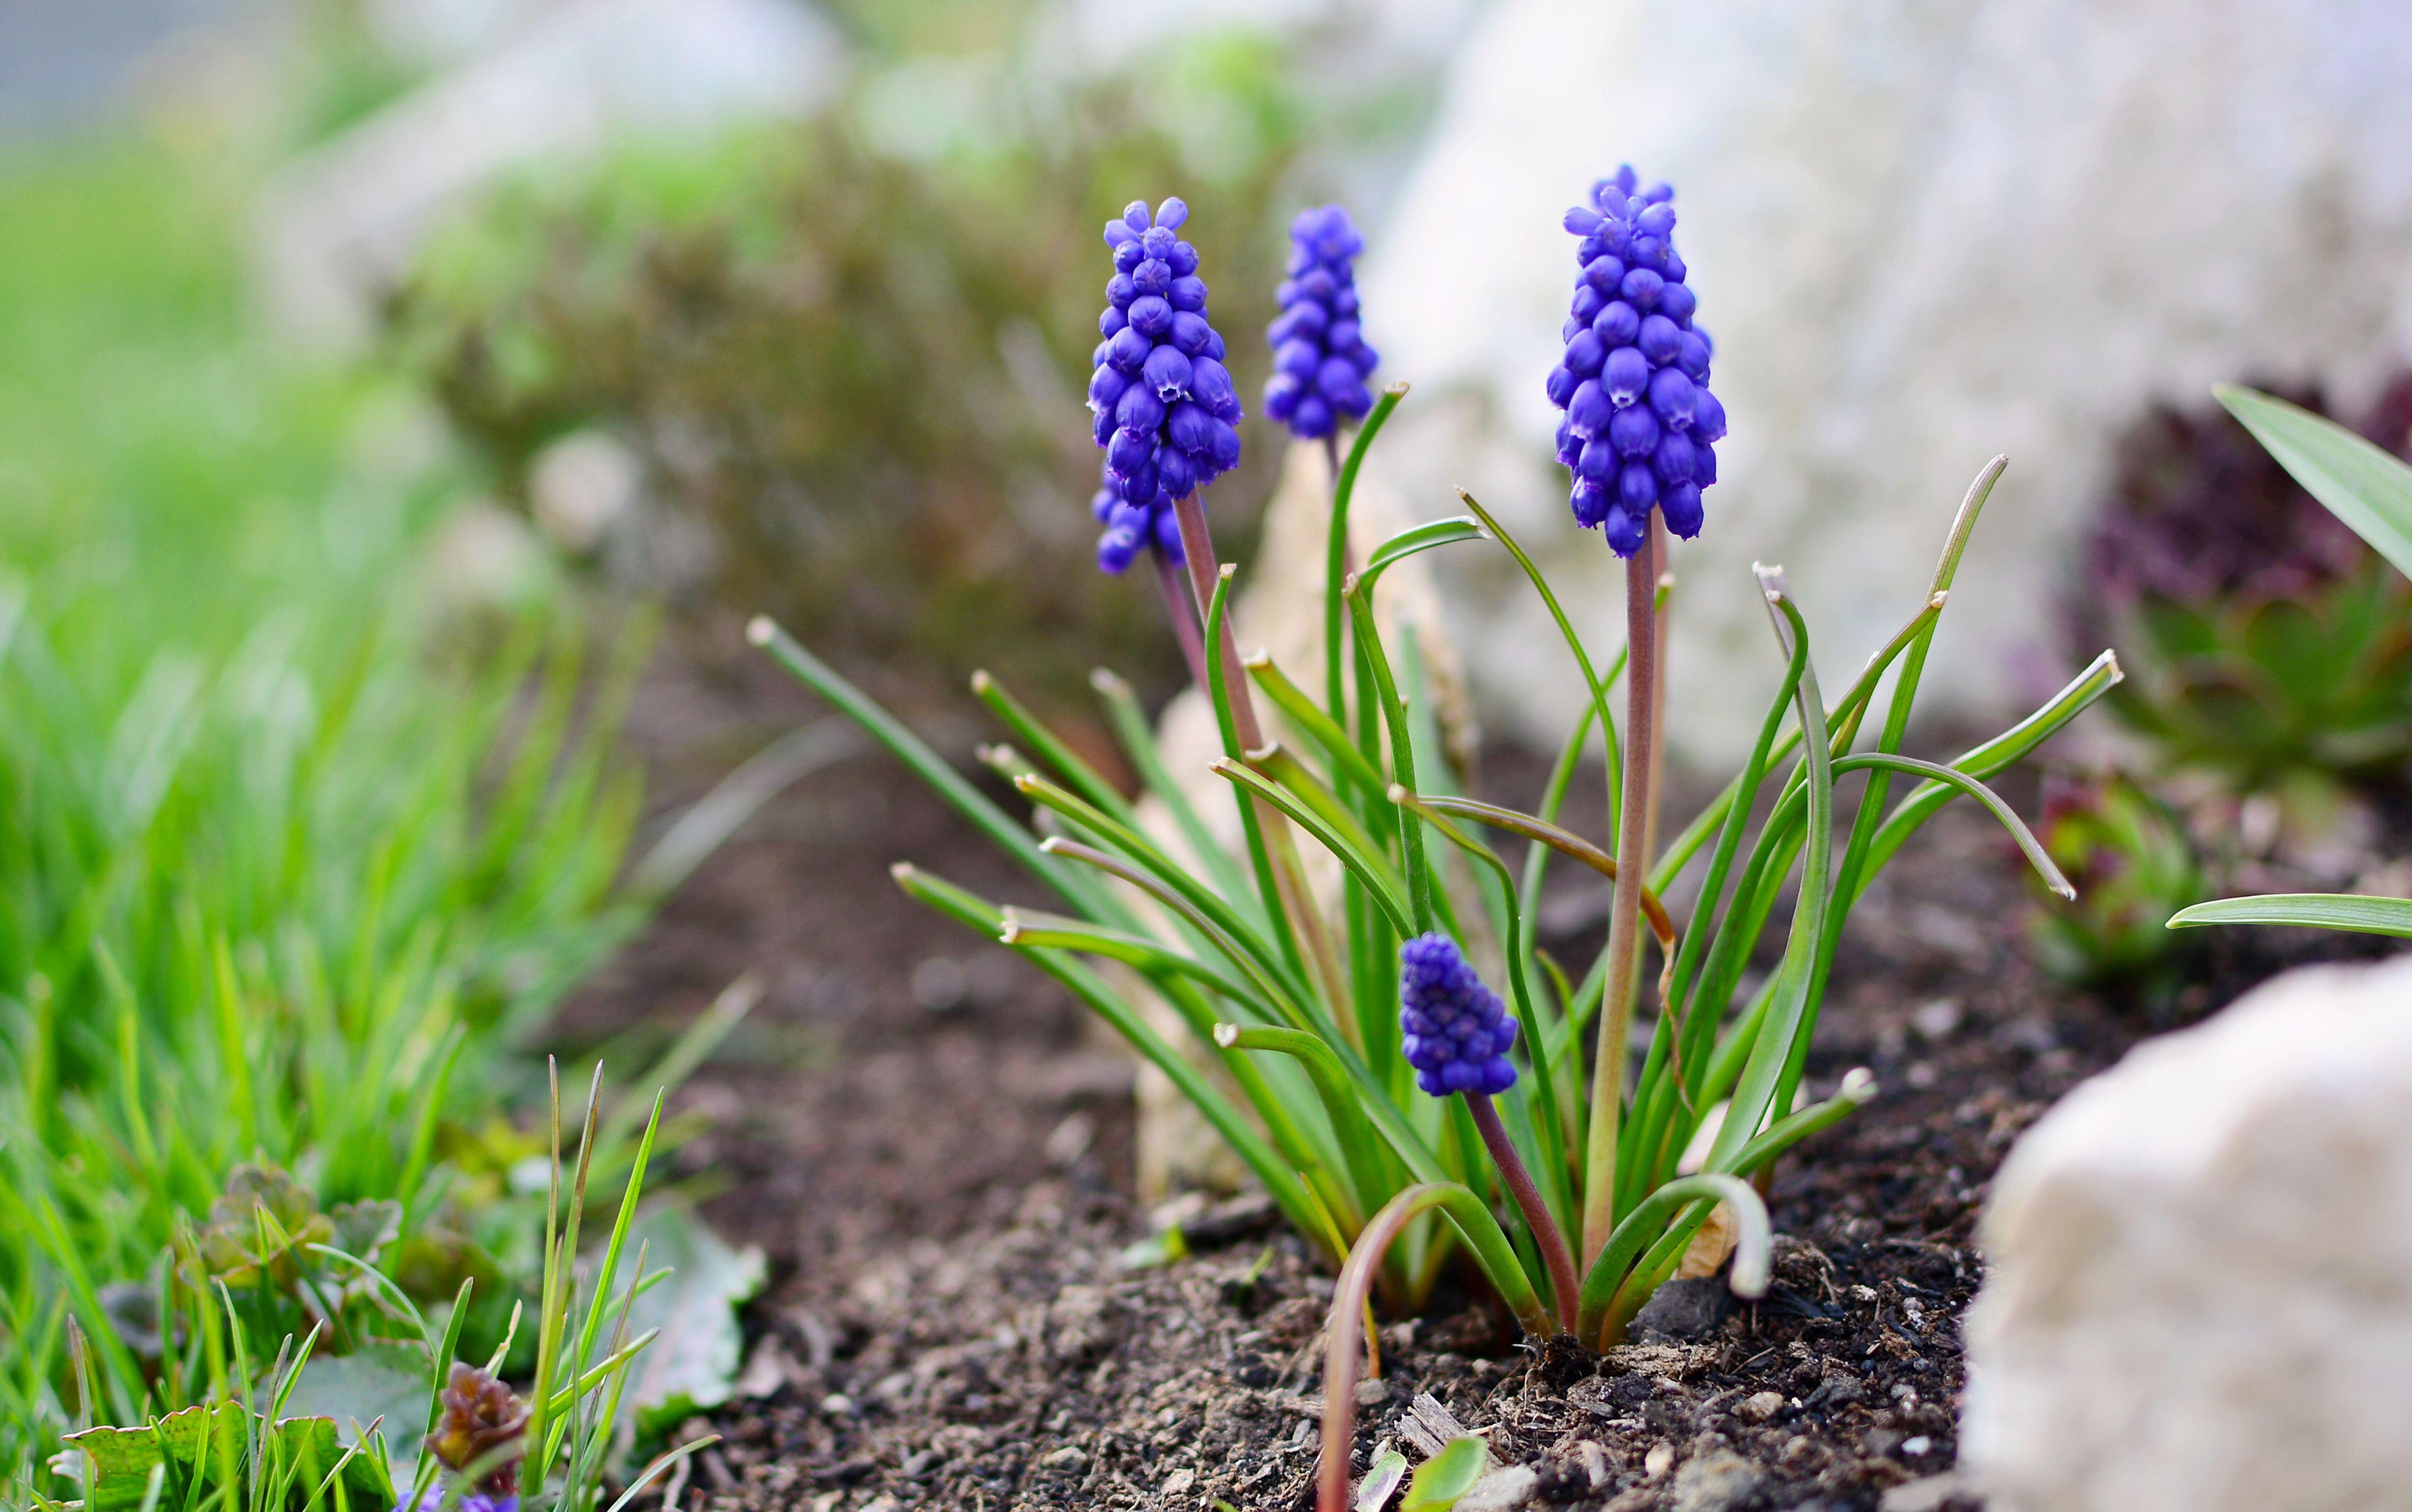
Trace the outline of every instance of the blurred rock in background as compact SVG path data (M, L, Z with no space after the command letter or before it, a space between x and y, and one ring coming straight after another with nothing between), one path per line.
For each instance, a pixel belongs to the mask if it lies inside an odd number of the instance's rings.
M1788 566L1831 681L1857 667L1918 605L1955 504L1989 455L2012 457L1943 623L1937 712L2025 701L2061 682L2052 600L2087 505L2103 492L2115 436L2158 398L2197 401L2213 381L2250 374L2321 384L2357 414L2412 346L2412 34L2399 6L2359 0L2038 0L1875 7L1771 0L1703 7L1647 0L1501 0L1460 55L1436 129L1390 217L1371 234L1366 321L1392 374L1420 384L1385 442L1398 477L1431 479L1408 502L1423 517L1453 512L1448 484L1464 482L1524 535L1603 641L1621 628L1621 578L1604 545L1566 529L1564 471L1547 465L1553 416L1542 392L1576 270L1557 215L1622 160L1679 188L1679 244L1693 272L1732 425L1700 543L1676 549L1673 738L1695 754L1734 748L1759 716L1754 698L1684 699L1684 687L1769 688L1779 668L1745 568L1754 558ZM1485 719L1531 737L1565 729L1576 706L1540 609L1505 562L1461 556L1447 562Z

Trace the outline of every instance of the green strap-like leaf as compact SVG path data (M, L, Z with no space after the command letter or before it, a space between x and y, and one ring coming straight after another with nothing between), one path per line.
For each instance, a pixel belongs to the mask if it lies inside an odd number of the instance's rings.
M1390 384L1360 426L1356 438L1335 478L1333 501L1328 526L1324 621L1324 646L1328 714L1335 722L1346 719L1346 694L1342 674L1344 645L1342 630L1344 584L1347 572L1347 521L1356 480L1373 441L1409 389L1407 383Z
M2169 918L2167 928L2175 929L2224 924L2289 925L2412 938L2412 899L2305 893L2254 896L2215 900L2186 908Z
M2299 483L2401 571L2412 577L2412 467L2343 427L2287 402L2250 389L2221 384L2213 392Z
M1442 546L1483 539L1484 532L1474 521L1462 517L1452 517L1412 527L1390 537L1376 548L1357 576L1369 586L1390 566L1412 555Z

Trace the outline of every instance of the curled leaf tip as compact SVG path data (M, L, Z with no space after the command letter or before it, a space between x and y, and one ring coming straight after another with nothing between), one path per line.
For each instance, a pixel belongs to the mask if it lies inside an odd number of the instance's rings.
M1949 595L1949 590L1938 590L1928 600L1929 607L1941 610L1947 604Z
M1837 1091L1837 1095L1857 1105L1865 1103L1873 1099L1878 1091L1878 1084L1869 1068L1862 1066L1850 1068L1843 1078Z
M1270 666L1272 662L1268 649L1260 647L1242 656L1242 665L1247 668L1254 669Z
M1044 853L1052 855L1058 853L1064 846L1066 843L1061 836L1049 836L1039 841L1039 849Z
M1736 1295L1747 1299L1764 1297L1772 1280L1769 1256L1763 1253L1744 1255L1738 1252L1730 1275L1729 1289Z
M769 644L775 635L775 624L767 615L757 615L748 622L745 632L747 642L758 647Z

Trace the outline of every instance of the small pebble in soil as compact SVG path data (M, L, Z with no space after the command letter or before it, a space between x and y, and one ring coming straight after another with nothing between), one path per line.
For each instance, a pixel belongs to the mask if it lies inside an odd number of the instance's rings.
M1751 1500L1758 1490L1765 1476L1757 1465L1729 1450L1718 1448L1687 1462L1675 1473L1671 1504L1673 1512L1731 1512Z
M1767 1390L1751 1395L1735 1407L1735 1416L1751 1424L1763 1424L1772 1419L1786 1406L1786 1399L1776 1391Z
M1714 1330L1731 1310L1730 1292L1724 1279L1713 1277L1678 1279L1662 1284L1634 1317L1631 1330L1635 1339L1646 1343L1660 1339L1689 1340L1702 1338Z

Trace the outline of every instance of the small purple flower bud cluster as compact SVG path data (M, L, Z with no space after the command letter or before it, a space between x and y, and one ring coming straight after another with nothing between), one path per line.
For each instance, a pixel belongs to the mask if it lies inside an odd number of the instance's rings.
M1281 312L1266 331L1273 349L1273 373L1263 394L1266 413L1302 440L1330 436L1342 416L1360 418L1369 411L1374 400L1364 382L1378 363L1377 353L1361 339L1352 263L1364 245L1345 210L1336 204L1303 212L1293 221L1288 277L1276 291Z
M1134 202L1103 230L1117 270L1109 284L1088 396L1096 444L1107 451L1101 487L1092 504L1106 528L1096 549L1100 568L1118 574L1151 542L1176 563L1183 558L1172 504L1238 464L1242 447L1235 424L1243 416L1232 380L1222 363L1226 345L1207 321L1207 286L1198 275L1199 253L1175 236L1188 210L1180 198L1167 198L1151 218L1145 202Z
M1698 301L1684 282L1686 267L1672 246L1673 190L1663 183L1638 193L1631 166L1594 186L1592 206L1569 209L1564 227L1581 239L1576 255L1582 267L1563 336L1562 362L1548 375L1551 403L1566 412L1556 437L1557 459L1575 472L1570 503L1580 526L1601 526L1616 555L1628 558L1641 546L1653 506L1661 510L1669 529L1686 539L1697 536L1704 521L1700 490L1716 481L1713 444L1726 433L1726 413L1708 388L1712 343L1691 321Z
M1482 983L1453 940L1444 933L1430 932L1404 943L1400 949L1403 1054L1418 1073L1418 1085L1431 1096L1444 1097L1453 1093L1496 1094L1513 1086L1518 1075L1507 1053L1517 1038L1517 1022L1508 1015L1498 995Z

